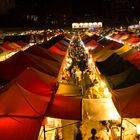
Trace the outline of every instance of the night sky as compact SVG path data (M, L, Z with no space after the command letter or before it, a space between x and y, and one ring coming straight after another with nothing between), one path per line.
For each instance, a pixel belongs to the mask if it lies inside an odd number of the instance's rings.
M57 12L62 11L68 12L72 12L72 14L79 14L90 13L94 13L96 15L100 15L104 16L106 14L104 13L110 14L112 13L114 9L111 6L114 1L117 1L115 0L70 0L59 0L61 1L55 0L27 0L29 1L21 0L16 0L16 3L23 3L23 6L28 8L29 11L32 11L33 8L39 9L38 12L41 12L42 10L49 11L56 11L56 13L57 15ZM137 5L140 4L140 0L123 0L122 1L130 2L128 3L130 4L129 9L130 9L129 12L133 11L137 11L133 14L138 14L138 10L140 7ZM120 6L120 8L125 9L128 7ZM134 1L137 3L134 6ZM134 9L131 8L135 7L134 8Z
M8 9L8 8L7 4L3 5L4 2L5 4L8 0L7 1L3 0L0 0L0 18L3 19L1 23L0 24L5 21L4 25L10 23L10 21L15 20L15 19L22 23L26 16L29 15L37 15L42 20L49 15L52 14L56 16L60 14L64 14L69 15L69 18L73 19L77 19L80 17L84 19L85 15L90 15L93 20L94 17L96 21L96 19L110 18L110 22L112 19L112 17L116 18L116 16L119 21L124 20L125 23L127 19L129 21L135 19L139 20L140 16L140 0L83 0L59 0L61 1L55 0L12 0L15 1L14 7ZM125 2L121 5L119 5L115 10L116 5L114 3L114 7L112 6L115 1L121 2ZM6 8L8 12L3 12L5 7L5 10ZM13 22L13 24L18 24L17 22ZM126 4L129 3L128 5Z
M31 13L31 12L36 11L36 13L40 13L45 11L46 13L49 11L53 11L57 13L57 12L61 11L68 12L66 13L71 12L73 15L76 14L92 13L96 15L105 15L105 13L110 14L112 13L114 9L111 7L112 3L120 0L58 0L53 1L55 0L15 0L15 9L20 12L22 10L24 10ZM136 11L135 14L138 14L138 9L140 9L140 0L121 0L124 1L129 2L130 6L129 5L130 12L132 11ZM126 9L126 7L120 6L120 8L125 9ZM0 0L0 4L2 5L2 1L6 1L4 0ZM7 6L5 3L5 7ZM13 10L9 11L12 12L12 11ZM137 4L134 4L135 3ZM1 7L2 9L2 6Z

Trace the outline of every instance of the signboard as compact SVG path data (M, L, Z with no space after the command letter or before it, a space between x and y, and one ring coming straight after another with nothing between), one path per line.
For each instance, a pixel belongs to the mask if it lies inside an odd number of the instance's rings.
M87 23L72 23L72 28L97 28L102 27L102 22L91 22Z

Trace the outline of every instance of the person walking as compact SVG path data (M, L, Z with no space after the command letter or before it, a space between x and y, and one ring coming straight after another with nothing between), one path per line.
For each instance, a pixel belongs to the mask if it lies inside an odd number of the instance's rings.
M102 121L100 122L101 126L99 131L98 131L96 136L98 137L98 140L110 140L110 131L107 125L106 121Z
M82 133L80 127L81 127L81 123L79 122L76 124L74 136L74 140L82 140Z
M95 128L92 128L91 131L92 136L87 140L98 140L98 137L97 139L96 134L97 132Z

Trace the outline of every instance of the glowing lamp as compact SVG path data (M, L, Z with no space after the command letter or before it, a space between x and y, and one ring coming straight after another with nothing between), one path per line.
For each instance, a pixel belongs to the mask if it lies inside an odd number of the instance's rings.
M140 136L140 124L137 124L136 128L138 136L139 134Z

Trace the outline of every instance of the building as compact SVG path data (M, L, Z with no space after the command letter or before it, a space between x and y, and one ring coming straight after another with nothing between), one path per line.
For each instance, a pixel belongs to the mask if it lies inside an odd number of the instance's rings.
M0 0L0 15L8 14L10 9L16 8L15 7L15 0Z
M111 6L112 16L114 17L115 21L121 24L126 24L128 25L138 21L139 14L138 14L140 11L139 12L140 8L140 1L138 0L114 0L113 2L112 0Z

